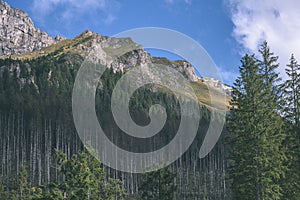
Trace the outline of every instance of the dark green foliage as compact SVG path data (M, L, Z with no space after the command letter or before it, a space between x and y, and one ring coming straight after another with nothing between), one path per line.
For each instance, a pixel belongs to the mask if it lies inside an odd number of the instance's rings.
M32 187L30 182L28 180L27 170L21 166L18 174L15 180L10 184L10 188L5 188L1 183L0 188L1 197L5 197L5 199L18 200L24 199L25 200L60 200L64 199L77 200L89 200L87 199L95 200L99 199L100 200L106 199L110 200L119 199L123 199L126 197L126 193L122 186L121 182L119 180L110 178L106 179L106 175L102 166L101 163L88 153L87 150L81 151L73 155L71 159L67 159L65 154L56 150L55 154L63 181L59 183L52 183L46 186Z
M279 66L277 62L278 58L270 50L267 42L264 42L259 49L262 59L259 64L263 82L262 89L262 96L261 98L263 107L261 110L261 119L262 141L261 140L262 147L260 152L262 157L259 162L259 164L261 174L259 178L261 182L261 199L280 199L283 191L279 182L285 175L286 167L284 163L287 159L285 150L283 147L283 143L285 139L285 132L282 118L279 114L280 108L280 96L279 98L280 91L278 86L280 79L277 71Z
M231 149L229 160L231 166L229 170L230 178L232 182L232 186L231 188L234 199L253 199L253 196L256 196L256 187L257 183L256 176L258 168L257 163L254 159L257 157L257 151L258 139L257 135L259 132L257 125L259 119L255 118L258 110L262 108L258 104L260 97L259 92L260 88L256 86L261 84L258 74L258 66L254 56L245 55L241 61L242 65L240 68L240 76L236 81L234 85L233 96L231 103L232 105L232 109L228 119L228 123L230 135L228 139Z
M31 187L31 183L27 180L29 180L28 171L24 166L20 166L19 171L15 178L9 183L7 187L5 187L4 188L2 180L0 187L1 199L14 200L35 200L42 199L42 190L41 188Z
M28 61L11 60L11 59L0 60L0 65L3 69L3 71L0 75L0 110L25 110L30 115L40 114L44 115L50 111L62 110L66 111L70 108L72 87L75 79L76 71L80 64L70 64L67 62L63 62L59 60L55 60L51 55ZM8 71L11 67L15 71Z
M77 200L86 199L123 199L126 193L122 187L121 182L117 180L110 178L106 179L104 170L99 161L88 153L87 150L85 150L77 153L78 154L73 155L71 159L67 160L66 155L61 152L56 151L55 155L58 162L61 175L63 175L64 179L60 184L54 186L54 190L51 195L55 195L60 196L62 193L66 199L79 199Z
M281 199L283 191L280 182L285 175L286 167L284 164L286 160L286 153L283 147L285 136L283 126L283 119L278 113L280 109L279 102L279 89L277 82L280 80L276 70L278 68L277 59L270 51L266 42L264 42L259 49L262 58L259 60L252 56L245 55L242 60L242 65L240 68L240 76L235 83L234 96L232 100L232 109L228 119L230 135L229 142L231 149L230 159L231 167L229 172L232 183L233 199Z
M286 73L288 77L282 86L282 103L283 107L282 110L284 117L286 121L285 127L287 138L285 144L284 143L287 153L288 159L286 165L288 166L287 173L283 182L284 195L285 199L300 199L300 66L297 62L293 54L292 54L290 59L290 63L288 64L286 69Z
M283 88L283 92L284 102L283 109L284 115L286 119L297 127L299 128L300 124L300 90L299 92L300 84L300 66L297 62L293 54L292 54L290 59L290 63L287 65L286 69L286 73L288 77L288 78L282 86Z
M141 179L142 179L139 188L139 192L142 200L155 200L159 199L166 200L173 200L174 198L174 193L176 190L176 185L174 181L176 176L176 174L172 172L171 168L170 167L166 167L156 171L150 172L144 174Z

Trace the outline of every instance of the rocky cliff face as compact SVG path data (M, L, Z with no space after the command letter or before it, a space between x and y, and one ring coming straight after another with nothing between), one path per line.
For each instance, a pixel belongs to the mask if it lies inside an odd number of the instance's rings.
M160 64L168 66L178 71L184 75L189 81L194 82L198 81L199 78L196 74L193 66L189 63L185 61L181 60L175 61L171 61L165 58L161 58L153 57L139 45L134 42L131 38L113 38L102 36L96 33L87 30L76 38L87 38L91 41L87 43L81 43L74 48L78 50L82 50L86 52L92 52L96 48L98 49L94 52L99 56L100 60L106 60L108 67L113 69L114 72L118 71L125 72L129 69L138 65L151 64Z
M58 37L55 39L46 34L46 33L35 27L32 21L27 14L27 13L21 10L12 8L4 1L0 0L0 56L6 55L19 54L39 50L43 47L45 47L55 43L64 38Z

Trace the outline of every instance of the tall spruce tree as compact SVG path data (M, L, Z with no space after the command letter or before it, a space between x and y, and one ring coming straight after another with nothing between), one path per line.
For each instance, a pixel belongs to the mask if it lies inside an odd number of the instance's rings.
M280 79L276 70L278 67L277 58L270 50L267 43L264 41L259 50L261 56L261 60L257 60L254 56L245 55L242 60L242 65L239 70L241 75L235 82L234 96L232 100L232 107L231 112L228 118L230 135L229 142L231 149L230 161L231 165L229 172L232 181L233 199L246 199L269 200L280 199L282 195L282 189L280 183L285 171L284 162L286 160L285 153L281 147L285 137L283 133L283 121L279 113L279 98L278 94L279 90L277 83Z
M258 184L257 176L258 172L257 155L258 156L258 138L260 131L257 125L260 119L257 114L258 110L260 110L260 96L261 90L260 86L262 85L257 62L253 55L252 56L246 54L241 60L240 75L234 84L233 95L231 102L232 109L228 117L228 122L230 134L228 140L231 150L229 160L230 165L229 172L230 179L232 182L232 199L241 199L248 200L255 198L257 196Z
M295 58L293 54L292 54L290 59L290 63L288 64L287 65L286 69L287 79L283 85L283 89L284 103L284 115L286 119L294 125L294 127L299 128L300 126L300 66Z
M277 71L279 67L278 59L270 49L266 41L260 46L259 52L262 58L259 62L260 71L263 82L262 98L261 99L263 107L260 113L261 117L260 121L261 129L261 138L260 155L261 159L259 160L260 168L260 192L261 199L279 199L282 195L282 189L280 185L280 180L284 177L286 169L285 162L287 159L285 150L283 147L283 143L285 139L283 120L279 113L280 109L280 92L279 81L281 80Z
M288 167L287 173L283 182L283 188L284 198L293 200L300 199L300 134L300 84L300 66L297 62L293 54L292 53L289 63L286 68L287 79L282 86L283 86L283 92L282 97L283 107L282 112L286 121L285 126L286 131L287 129L287 137L285 142L285 146L287 150L288 159L286 163Z

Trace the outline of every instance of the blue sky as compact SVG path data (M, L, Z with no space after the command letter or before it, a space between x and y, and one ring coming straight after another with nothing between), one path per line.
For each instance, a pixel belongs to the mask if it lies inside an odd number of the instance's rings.
M83 1L77 0L6 0L12 7L16 7L26 11L33 20L36 26L45 31L52 36L61 35L69 38L73 37L88 29L103 35L111 36L125 30L142 27L162 27L172 29L183 33L191 37L204 47L213 59L218 67L225 83L232 84L238 73L239 60L245 52L251 52L256 53L258 46L262 40L266 39L275 53L280 56L281 72L287 62L291 53L295 53L296 58L300 57L300 13L300 6L297 0L289 0L285 1L277 0L263 0L259 1L251 0L246 1L234 0L156 0L149 1L143 0L133 0L129 1L119 0L87 0ZM159 52L151 51L157 55L167 56L173 59L177 57Z

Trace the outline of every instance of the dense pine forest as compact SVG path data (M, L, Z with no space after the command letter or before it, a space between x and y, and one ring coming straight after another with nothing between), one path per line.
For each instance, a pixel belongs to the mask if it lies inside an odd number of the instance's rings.
M94 161L88 153L77 135L73 122L71 106L71 100L72 88L77 71L83 58L75 54L63 54L59 56L55 53L33 59L18 60L9 58L0 60L1 72L0 86L1 116L0 128L1 132L1 154L2 194L10 199L117 199L127 198L132 199L185 199L206 197L204 198L224 199L226 195L225 190L225 146L222 138L214 150L207 158L200 160L197 155L208 126L211 111L201 104L202 116L197 137L189 150L177 161L166 169L147 174L134 174L118 172ZM107 69L101 78L101 87L98 88L96 98L96 110L99 116L99 121L109 138L123 148L128 148L128 142L135 142L139 144L129 151L149 151L159 148L169 142L174 136L180 120L180 108L175 96L167 88L157 88L153 85L147 85L137 90L131 98L130 107L132 118L140 125L149 123L148 112L150 106L158 102L167 109L168 119L162 133L144 141L135 141L131 138L127 139L123 132L115 124L110 108L110 100L112 91L123 72L115 72L111 69ZM19 183L27 180L24 184ZM84 169L85 165L89 169Z
M205 159L199 159L197 154L208 126L212 110L201 104L202 115L197 136L190 148L181 158L171 165L160 170L143 174L122 173L104 166L89 153L88 146L83 146L76 132L73 122L71 104L72 86L83 58L75 54L61 54L57 57L57 52L36 58L23 60L8 58L0 60L0 124L1 144L0 155L2 162L0 195L5 199L255 199L259 200L278 199L300 199L300 89L300 67L293 54L286 68L287 80L281 81L278 72L278 57L273 54L266 42L261 45L258 55L246 55L241 59L240 74L234 84L230 110L228 110L227 124L218 143L210 154ZM157 149L169 142L174 136L180 120L180 106L174 95L168 89L147 85L137 90L131 98L130 107L132 118L140 125L149 123L148 112L150 106L158 102L167 109L168 119L161 134L144 141L136 141L132 138L128 139L115 123L110 108L110 99L113 88L122 75L122 72L115 72L111 69L107 69L101 79L101 87L97 88L96 109L100 123L110 139L123 148L127 148L128 141L140 144L129 151L147 151Z
M230 152L228 158L228 181L231 186L231 199L300 199L300 181L299 177L300 171L300 144L299 114L300 108L300 67L293 54L286 68L287 80L282 83L278 73L278 57L272 53L266 41L260 47L258 56L246 54L241 60L240 75L235 82L232 100L231 99L232 108L228 116L228 131L229 129L228 144L230 147Z

